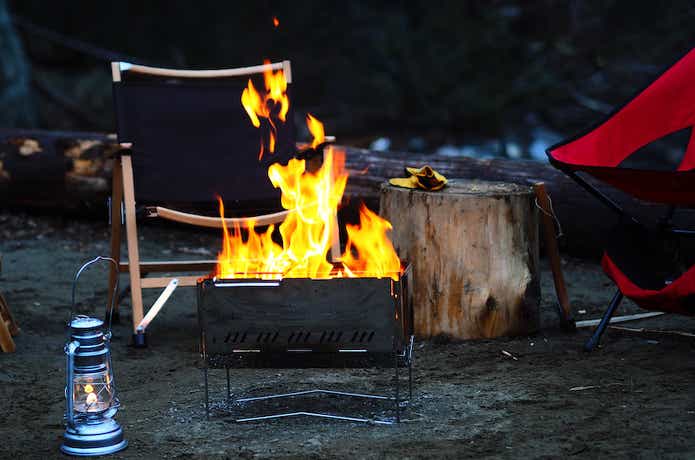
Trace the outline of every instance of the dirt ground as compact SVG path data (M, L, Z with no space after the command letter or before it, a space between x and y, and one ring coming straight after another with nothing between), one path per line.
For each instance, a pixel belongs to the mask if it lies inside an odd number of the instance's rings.
M122 406L117 416L131 445L113 458L509 458L695 458L695 438L691 434L695 412L695 394L688 390L694 378L693 338L663 333L636 333L608 329L600 349L589 355L580 350L590 331L567 334L559 331L553 305L554 295L548 266L542 272L542 331L530 337L452 343L418 341L415 348L414 395L400 425L384 426L303 418L237 425L224 408L225 371L211 372L212 395L217 409L209 422L203 415L203 378L199 366L194 289L180 289L150 327L150 348L142 350L130 348L129 302L125 300L120 323L114 326L113 360ZM108 252L108 230L105 221L77 221L68 217L46 217L0 212L0 253L4 257L0 286L22 328L15 354L0 354L0 458L58 458L62 434L65 324L69 312L70 282L76 268L88 258ZM389 370L262 369L232 371L232 391L234 395L328 386L365 392L376 391L389 382ZM220 240L216 232L196 234L172 227L148 227L142 232L143 255L176 258L212 256ZM569 259L564 266L577 319L597 318L614 290L596 264ZM80 311L103 313L107 280L103 268L87 272L79 289ZM695 333L695 319L665 316L627 324L635 328L674 329ZM345 412L376 411L347 401L336 408ZM639 311L634 305L625 304L618 314ZM144 300L150 305L157 294L149 291Z

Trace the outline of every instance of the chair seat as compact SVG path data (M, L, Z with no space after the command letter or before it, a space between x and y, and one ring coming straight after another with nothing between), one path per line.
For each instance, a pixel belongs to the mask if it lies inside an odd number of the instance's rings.
M644 309L669 312L692 316L695 315L695 266L691 266L687 271L660 289L648 289L638 286L626 275L609 255L605 253L601 263L605 272L617 285L622 293Z
M570 172L583 172L589 174L599 180L641 200L687 207L695 207L695 170L679 171L647 170L627 168L606 167L567 163L559 160L552 156L554 152L549 152L551 163L559 169Z

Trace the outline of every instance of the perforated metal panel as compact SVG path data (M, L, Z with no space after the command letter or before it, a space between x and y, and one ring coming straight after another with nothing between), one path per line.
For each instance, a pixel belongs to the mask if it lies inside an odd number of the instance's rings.
M397 282L391 279L361 278L314 279L298 278L276 281L248 280L220 280L206 279L198 282L198 310L201 333L201 350L208 365L212 367L226 365L225 357L253 353L277 356L306 353L323 354L390 354L402 351L412 331L412 308L410 301L408 277L410 272L409 266Z

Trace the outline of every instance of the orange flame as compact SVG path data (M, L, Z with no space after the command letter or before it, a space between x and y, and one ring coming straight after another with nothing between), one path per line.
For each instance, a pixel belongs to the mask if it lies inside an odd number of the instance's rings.
M272 118L277 118L284 123L289 109L289 98L286 93L287 87L287 83L283 70L273 71L270 67L270 61L265 59L264 64L268 66L264 73L265 94L261 94L255 87L251 79L248 80L247 86L242 93L241 102L247 113L254 127L260 128L261 124L259 117L267 119L270 126L270 130L268 142L268 149L270 153L274 153L277 134L276 120ZM262 139L259 154L259 161L262 157L264 152L264 144Z
M280 23L278 18L277 17L273 17L273 25L276 29L278 27Z
M325 259L335 236L336 212L344 191L347 179L344 167L344 154L328 150L320 169L314 173L305 171L305 160L291 159L286 166L275 162L269 167L268 174L273 185L282 191L282 207L291 211L286 219L278 226L283 243L282 247L272 240L273 224L264 233L256 233L254 221L248 225L247 238L243 238L241 229L237 226L230 232L223 219L223 251L218 255L217 276L226 279L256 277L274 279L282 277L296 277L325 278L330 276L334 266ZM220 213L224 219L224 209L222 201L219 197Z
M306 121L309 130L313 138L311 146L312 148L316 148L319 145L325 141L325 133L323 124L317 119L310 114L307 114Z
M279 227L282 246L273 240L274 225L270 225L263 233L257 232L253 220L244 231L236 224L230 231L224 220L224 208L222 200L218 197L223 229L223 245L218 257L216 276L223 279L246 278L277 279L284 278L377 277L391 277L397 280L401 267L400 261L387 235L392 225L362 205L359 225L347 225L348 241L345 252L341 257L343 268L328 262L327 255L337 235L337 210L342 198L348 178L344 163L344 152L328 146L321 169L313 173L305 171L305 160L291 159L286 166L275 162L269 167L268 174L273 185L282 191L282 206L291 212Z
M391 277L397 280L401 269L400 261L387 235L392 225L362 205L359 225L347 225L348 241L345 253L341 256L342 264L333 264L327 260L327 255L339 234L338 229L337 213L347 182L344 151L328 146L325 150L321 167L315 172L306 171L306 161L292 158L285 166L275 162L268 169L268 176L274 187L282 190L281 205L290 212L277 229L283 244L279 244L272 238L276 228L272 224L263 232L256 232L256 223L251 220L243 231L237 223L230 231L224 218L224 207L222 199L218 197L223 230L223 242L215 273L217 277L225 279L244 278L279 279L285 277L300 278L363 277ZM269 112L262 112L269 100L281 102L280 116L286 115L289 104L282 85L276 86L281 73L265 72L268 95L262 96L254 89L251 80L242 95L242 102L254 126L260 126L259 116L267 118L274 129ZM308 113L307 124L313 138L311 146L315 148L325 140L323 124ZM270 151L274 145L273 132L271 128Z
M387 235L392 228L390 222L380 217L366 207L363 202L360 208L360 225L346 225L348 237L345 253L341 258L346 270L352 273L358 272L365 273L388 274L397 280L401 264L393 246Z

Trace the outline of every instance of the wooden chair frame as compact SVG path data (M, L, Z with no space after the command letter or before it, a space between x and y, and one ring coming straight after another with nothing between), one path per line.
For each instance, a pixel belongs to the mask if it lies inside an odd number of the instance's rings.
M132 144L123 142L120 156L114 159L112 182L111 212L111 256L118 264L118 271L112 267L109 278L109 296L113 294L119 273L129 273L132 308L133 334L144 315L142 289L166 287L173 278L178 279L178 286L195 286L199 276L170 276L144 277L151 273L193 272L210 273L216 265L217 260L147 261L142 261L139 255L133 170L131 152ZM269 69L278 70L282 69L289 85L292 81L290 60L282 62L242 68L218 70L180 70L150 67L121 62L112 62L112 82L121 82L122 71L151 75L186 78L215 78L254 75ZM186 213L162 207L149 207L147 217L158 217L182 223L203 227L222 229L222 220L218 218ZM256 226L262 226L281 223L291 211L284 211L251 217L225 219L227 227L237 225L248 229L249 222L254 221ZM128 261L121 261L122 219L124 213ZM340 241L336 238L339 226L335 225L334 243L331 248L331 258L336 261L340 256ZM118 313L118 301L114 307L114 314Z
M14 319L5 298L0 293L0 349L3 352L10 353L16 351L16 346L12 337L17 335L20 330L18 325ZM0 256L0 272L2 269L2 259Z

